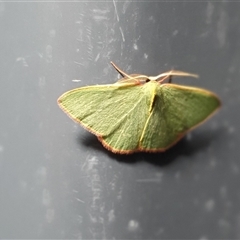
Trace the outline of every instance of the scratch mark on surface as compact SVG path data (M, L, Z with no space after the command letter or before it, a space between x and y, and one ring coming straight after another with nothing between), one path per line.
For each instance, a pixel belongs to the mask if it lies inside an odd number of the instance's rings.
M109 9L93 9L92 12L93 12L93 16L92 16L95 21L99 23L102 21L106 21L110 19L108 18L107 14L109 13Z
M128 224L128 230L132 232L134 232L138 230L139 230L139 222L135 220L130 220Z
M81 80L75 79L73 79L72 82L81 82Z
M15 60L18 62L21 62L24 67L28 67L29 66L28 63L27 63L25 58L23 57L19 57Z
M76 198L76 200L82 203L86 203L84 201L78 198Z
M172 34L174 36L175 36L180 32L178 30L174 30Z
M130 1L125 1L123 4L123 8L122 12L124 15L127 9L130 4Z
M95 13L93 14L100 14L104 15L110 12L109 9L105 8L107 9L103 9L98 8L91 10Z
M115 0L113 0L113 3L116 15L117 19L118 23L119 21L119 15L118 14L116 5Z
M208 1L206 12L206 22L207 24L211 24L212 23L212 19L214 11L215 10L214 7L213 3L209 2Z
M133 46L134 50L138 50L138 47L136 43L134 43Z
M213 199L209 199L205 204L205 206L204 206L207 212L208 211L209 212L213 210L215 206L215 201Z
M124 43L125 41L125 39L123 31L121 27L119 27L121 35L122 35L122 39Z
M81 168L82 171L88 175L89 175L89 179L87 181L86 179L88 188L89 187L91 199L87 202L88 212L90 223L90 225L89 230L92 235L93 240L94 239L106 239L105 223L105 219L102 217L102 213L103 215L105 209L105 205L103 193L103 188L101 179L101 175L99 171L99 159L95 156L89 156L91 157L87 157Z
M98 53L94 60L96 63L99 59L100 55L100 53Z
M161 182L161 179L159 178L151 178L147 179L137 179L136 182L145 183L150 183L154 182L157 183Z
M220 14L219 19L217 25L217 36L219 44L220 47L222 48L226 43L227 37L228 21L226 13L223 11L221 11Z
M123 188L121 186L120 189L117 194L117 200L122 200L122 196Z
M107 16L103 16L97 15L98 16L93 16L93 19L97 22L105 21L108 20Z
M115 214L114 209L113 209L109 211L108 216L108 221L109 223L114 222L116 217Z
M84 64L76 61L73 62L77 64L79 65L84 66L86 66Z
M93 51L92 36L92 28L93 27L90 26L86 27L86 31L87 35L86 33L87 43L87 48L88 60L92 61L93 57Z

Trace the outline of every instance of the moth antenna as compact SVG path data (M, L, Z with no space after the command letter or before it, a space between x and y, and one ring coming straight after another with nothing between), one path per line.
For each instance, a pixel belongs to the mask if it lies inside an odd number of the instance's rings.
M171 71L160 74L156 76L150 76L149 78L150 80L154 80L157 81L162 82L168 78L168 77L177 76L182 77L180 76L187 77L192 77L196 78L200 77L196 74L194 74L186 72L179 71L175 70L171 70Z
M129 79L121 80L121 79L117 82L127 82L129 80L133 80L137 82L140 82L135 78L137 77L133 77L129 75L123 71L119 68L111 61L112 62L110 62L115 69L123 76L121 77L126 77Z
M123 76L121 77L126 77L131 78L131 76L130 76L119 68L111 61L112 62L110 62L115 69Z
M169 83L171 83L172 79L172 75L167 75L165 76L159 81L160 83L164 81L168 78L169 78Z

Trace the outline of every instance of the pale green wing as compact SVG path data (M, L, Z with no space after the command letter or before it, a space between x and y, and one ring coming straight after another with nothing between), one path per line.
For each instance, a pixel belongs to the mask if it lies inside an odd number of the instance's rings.
M59 106L74 120L80 123L97 136L104 146L114 152L125 153L132 152L137 150L142 132L149 115L149 109L151 98L151 94L144 94L143 85L137 85L134 83L129 84L120 84L104 85L84 87L72 90L62 95L58 100Z
M143 151L163 151L170 147L183 137L188 131L200 124L214 113L220 107L220 100L212 93L202 89L171 84L163 84L158 86L153 108L151 115L147 121L143 134L141 138L140 147Z

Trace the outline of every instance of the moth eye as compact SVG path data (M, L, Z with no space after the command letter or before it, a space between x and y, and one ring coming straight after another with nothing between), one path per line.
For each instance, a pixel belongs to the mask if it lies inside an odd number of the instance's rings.
M147 79L145 81L146 83L150 81L151 80Z

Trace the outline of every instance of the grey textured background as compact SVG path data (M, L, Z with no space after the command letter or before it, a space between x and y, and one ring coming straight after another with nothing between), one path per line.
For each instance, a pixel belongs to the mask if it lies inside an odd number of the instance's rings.
M0 144L0 238L139 239L240 239L240 146L239 128L240 116L239 112L240 94L240 3L227 1L204 1L200 2L178 1L115 1L39 2L0 2ZM200 79L175 79L176 83L202 87L213 91L221 98L223 105L220 111L209 121L191 133L174 147L165 153L159 154L137 154L126 156L114 155L103 148L96 138L70 119L58 108L56 100L65 91L81 86L116 82L118 74L110 65L111 60L126 72L155 75L173 68L200 74ZM82 80L77 82L72 79Z

